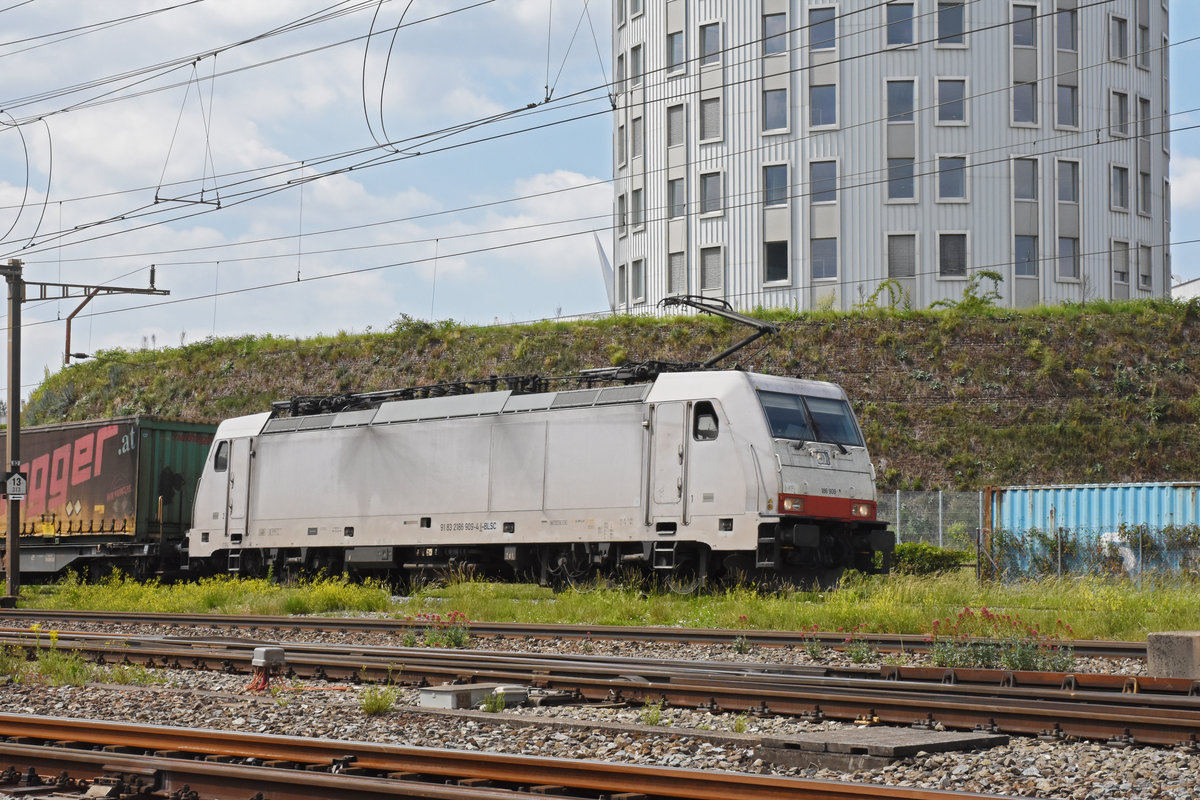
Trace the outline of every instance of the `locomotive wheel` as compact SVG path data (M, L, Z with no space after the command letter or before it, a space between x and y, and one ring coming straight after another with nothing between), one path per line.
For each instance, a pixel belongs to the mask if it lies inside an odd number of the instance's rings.
M596 570L586 551L572 548L559 554L556 571L566 584L576 591L583 593L594 591L598 584Z
M676 564L667 577L668 588L676 594L687 595L695 594L701 586L702 581L698 565L698 560L695 555L690 555Z

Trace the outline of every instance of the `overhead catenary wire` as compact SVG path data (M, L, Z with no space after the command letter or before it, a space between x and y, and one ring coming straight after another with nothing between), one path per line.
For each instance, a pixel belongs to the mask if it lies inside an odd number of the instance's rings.
M883 121L881 120L869 120L858 124L872 124L878 121ZM854 126L842 126L841 129L844 130ZM315 176L311 179L316 179L321 176ZM1111 0L1103 0L1103 2L1111 2ZM1007 91L1007 88L1000 90L996 91ZM745 45L736 45L736 47L742 47ZM124 215L122 219L127 217L130 215ZM335 171L328 174L337 174ZM982 96L982 94L978 94L974 96ZM355 167L345 168L348 169L352 169ZM848 12L851 13L858 13L857 11L855 12ZM975 0L971 0L971 2L975 2ZM463 144L469 144L468 142ZM1093 3L1094 5L1098 3ZM1008 22L1004 24L1009 24ZM966 99L971 99L970 97ZM932 41L934 40L929 40Z

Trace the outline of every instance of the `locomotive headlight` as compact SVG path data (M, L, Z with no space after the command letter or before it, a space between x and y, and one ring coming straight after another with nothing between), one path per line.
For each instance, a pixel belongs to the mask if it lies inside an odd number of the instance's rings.
M860 518L871 519L875 517L875 511L871 503L857 502L852 504L851 509L852 516Z
M804 513L805 509L805 498L801 497L790 497L784 496L781 502L781 511L791 513Z

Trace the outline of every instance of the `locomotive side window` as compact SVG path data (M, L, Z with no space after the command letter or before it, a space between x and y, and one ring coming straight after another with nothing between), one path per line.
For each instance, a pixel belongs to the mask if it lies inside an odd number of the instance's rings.
M214 457L213 467L215 472L223 472L227 470L228 466L229 449L230 441L222 441L219 444Z
M704 401L696 404L694 410L693 433L694 439L698 441L715 440L718 436L719 428L717 415L711 402Z
M801 396L760 390L759 397L771 428L773 438L784 438L805 441L814 439Z

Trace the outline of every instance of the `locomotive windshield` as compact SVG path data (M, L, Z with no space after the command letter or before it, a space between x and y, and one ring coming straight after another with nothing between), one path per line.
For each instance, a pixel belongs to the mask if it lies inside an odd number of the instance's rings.
M861 438L849 407L845 400L796 395L759 390L758 394L771 428L773 437L806 441L815 441L841 445L862 446Z

